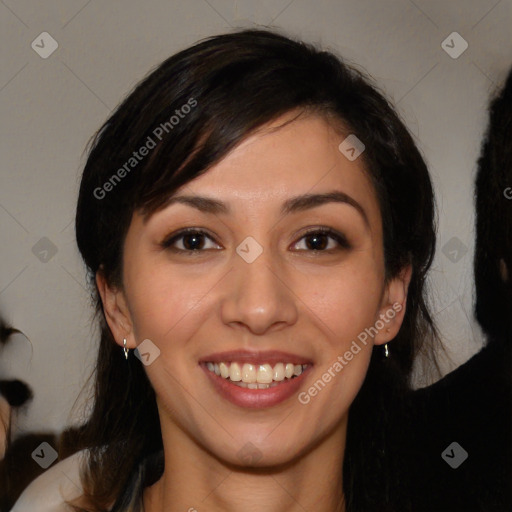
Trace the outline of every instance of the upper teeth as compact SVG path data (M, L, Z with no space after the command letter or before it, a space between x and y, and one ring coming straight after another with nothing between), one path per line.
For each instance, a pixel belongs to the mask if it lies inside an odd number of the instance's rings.
M224 362L216 363L208 362L206 367L217 375L235 382L266 384L282 381L286 378L290 378L301 375L307 366L306 364L302 365L295 365L291 363L278 363L273 367L269 364L259 364L255 365L248 363L241 364L234 362Z

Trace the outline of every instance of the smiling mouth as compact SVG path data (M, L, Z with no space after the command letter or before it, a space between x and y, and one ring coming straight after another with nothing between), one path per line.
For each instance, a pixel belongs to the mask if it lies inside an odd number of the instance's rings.
M224 379L241 388L254 389L266 389L274 387L292 380L298 377L308 368L309 364L297 364L280 362L272 366L271 364L257 364L230 362L206 362L205 367L212 373Z

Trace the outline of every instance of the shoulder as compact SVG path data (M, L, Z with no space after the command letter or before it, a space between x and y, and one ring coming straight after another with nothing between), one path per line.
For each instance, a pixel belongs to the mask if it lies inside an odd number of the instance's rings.
M81 450L51 467L32 482L22 493L11 510L11 512L70 512L71 508L65 504L65 501L79 497L82 493L82 487L79 474L80 464L83 459L86 455L87 450Z

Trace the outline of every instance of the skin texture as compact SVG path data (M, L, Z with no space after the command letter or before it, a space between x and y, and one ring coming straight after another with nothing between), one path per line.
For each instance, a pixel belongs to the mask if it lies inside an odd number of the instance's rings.
M135 212L125 241L122 290L109 286L99 272L97 280L107 320L117 343L133 348L148 338L160 349L160 356L145 369L156 392L164 443L165 469L163 477L144 493L145 511L236 511L334 511L342 498L342 466L349 408L366 375L373 345L391 341L399 330L403 318L411 268L407 269L397 278L385 284L381 214L377 199L360 157L351 163L337 148L345 137L319 116L302 116L273 132L266 130L297 116L290 112L247 138L218 164L176 192L180 195L205 195L229 203L232 213L207 214L178 202L158 211L146 221ZM300 391L306 391L346 351L361 332L397 303L403 307L353 358L307 405L301 404L296 395L275 406L261 410L240 408L218 395L197 362L206 355L229 350L280 350L301 355L314 363ZM368 226L357 209L348 204L330 202L314 208L281 216L281 204L287 199L305 193L321 193L333 190L343 191L360 204L366 213ZM207 230L200 254L178 254L158 244L186 226ZM345 235L352 248L345 249L327 235L316 242L303 233L321 225ZM236 247L250 235L263 247L263 253L250 264L237 254ZM249 465L241 460L239 452L249 442L260 458ZM174 246L185 250L190 240L176 239Z

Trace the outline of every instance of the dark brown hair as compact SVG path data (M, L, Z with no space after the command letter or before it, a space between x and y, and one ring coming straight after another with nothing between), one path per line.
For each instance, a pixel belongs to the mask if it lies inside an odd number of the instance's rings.
M362 156L377 195L383 220L386 278L393 278L410 262L413 268L403 325L391 345L392 356L383 364L376 346L365 383L351 408L344 468L344 484L348 510L388 510L382 503L393 505L393 473L384 481L375 482L370 465L384 465L379 447L381 435L369 427L382 427L390 413L386 400L393 400L408 387L414 356L436 339L436 331L424 298L424 278L433 258L435 247L434 195L426 164L403 122L369 78L336 55L269 30L250 29L208 38L166 60L142 81L120 105L95 136L82 177L76 214L77 245L87 266L95 306L102 330L97 362L94 407L77 446L90 448L90 462L82 480L91 505L78 510L104 511L116 500L121 503L124 490L144 460L162 451L162 439L154 392L139 360L131 355L126 362L106 323L93 276L100 270L111 283L122 288L123 241L135 210L150 215L162 207L177 188L204 173L256 129L290 111L324 116L358 137L367 146ZM147 143L149 137L157 143L148 156L118 180L112 178L129 160L133 152ZM171 128L170 116L192 100L197 104ZM162 466L148 464L145 480L148 486L161 476ZM167 121L167 132L157 141L154 130ZM385 464L393 464L393 455L386 454ZM362 429L359 420L368 424Z
M512 70L510 70L504 86L492 101L489 110L489 121L478 162L478 168L475 184L476 226L476 241L474 265L476 296L475 314L478 321L487 334L497 340L509 339L512 334L512 158ZM506 272L508 279L504 280L500 272Z

